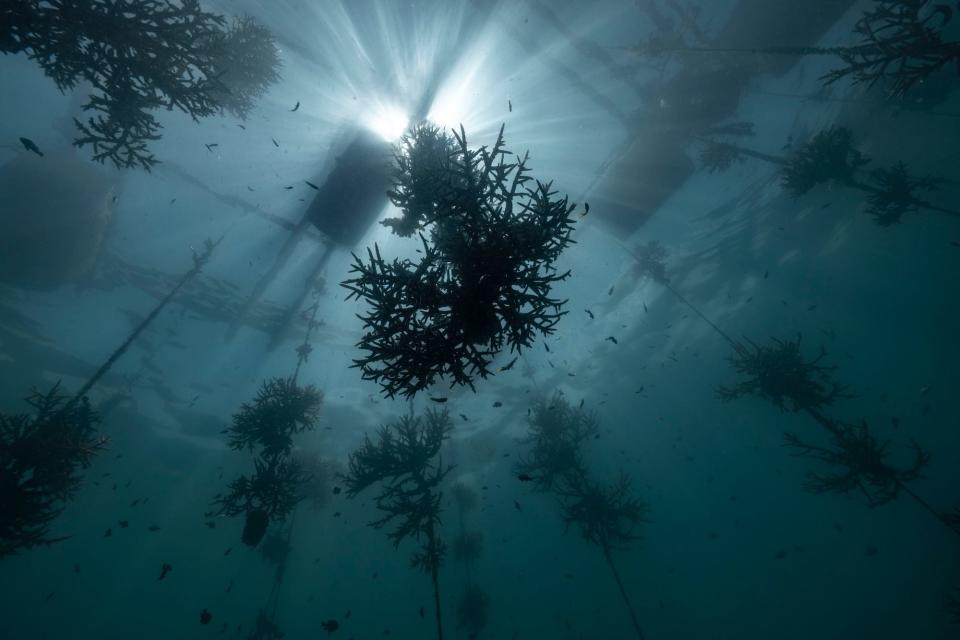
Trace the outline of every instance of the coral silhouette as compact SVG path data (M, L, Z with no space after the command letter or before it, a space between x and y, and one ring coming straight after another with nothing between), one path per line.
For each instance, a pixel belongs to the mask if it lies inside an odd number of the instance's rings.
M364 299L371 307L361 316L365 332L356 346L367 354L353 362L367 380L377 381L388 398L400 394L410 398L439 379L449 377L452 385L473 385L475 377L487 378L492 360L505 346L516 352L531 346L537 335L550 335L563 315L564 300L550 297L552 286L570 275L556 270L555 262L571 240L573 205L556 197L549 183L532 182L525 156L509 163L502 127L493 148L469 149L464 131L455 134L449 158L443 160L445 142L436 128L418 126L398 149L397 173L391 197L404 208L403 217L386 222L400 234L428 225L429 238L421 232L421 259L384 261L377 246L367 250L367 261L355 255L351 271L355 276L341 283L350 292L346 299Z
M65 538L51 536L49 530L53 520L58 517L80 486L81 478L80 471L88 467L94 456L106 445L106 438L97 434L99 417L85 398L70 400L59 391L58 384L45 394L35 391L25 400L33 410L30 414L0 414L0 505L0 557L41 545L49 545Z
M880 440L870 432L868 424L864 421L852 424L829 421L833 445L826 447L808 443L791 433L786 434L786 446L794 450L796 455L812 458L833 467L841 468L840 472L832 474L821 474L811 473L806 486L813 493L847 493L858 489L870 507L882 505L896 499L906 484L918 478L922 469L929 463L929 455L923 451L917 443L913 441L914 457L912 464L906 467L895 467L887 461L889 443Z
M348 497L354 497L374 485L380 485L375 504L384 515L369 525L377 529L392 526L388 536L396 549L408 537L421 544L411 557L411 566L428 574L433 584L438 640L443 637L440 601L439 570L445 556L446 546L439 535L442 492L439 486L452 467L444 465L439 456L441 446L453 429L448 411L429 410L423 417L407 416L380 428L375 441L366 436L362 445L349 456L348 473L344 477Z
M832 404L838 399L852 397L843 386L833 381L833 372L836 367L820 364L827 354L822 346L819 356L807 361L800 350L801 337L798 333L796 340L783 340L773 337L771 346L762 346L747 340L749 347L741 345L729 359L736 372L748 378L731 387L718 387L717 392L720 400L729 401L747 395L757 395L772 402L781 409L816 411Z
M96 162L110 161L119 168L140 167L148 170L158 162L148 147L160 137L161 125L151 112L162 109L182 111L195 120L227 110L244 117L255 100L278 78L279 57L270 32L249 18L241 18L229 25L223 16L203 10L197 0L11 0L0 11L0 53L23 53L40 65L61 91L72 90L85 80L94 88L83 110L94 114L84 121L74 120L80 134L73 144L81 147L91 145Z

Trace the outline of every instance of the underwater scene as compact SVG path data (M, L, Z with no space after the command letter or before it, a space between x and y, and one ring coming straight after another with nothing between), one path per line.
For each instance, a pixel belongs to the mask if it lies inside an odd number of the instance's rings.
M83 639L375 640L947 640L960 634L960 2L939 0L4 0L0 2L0 584L0 640Z

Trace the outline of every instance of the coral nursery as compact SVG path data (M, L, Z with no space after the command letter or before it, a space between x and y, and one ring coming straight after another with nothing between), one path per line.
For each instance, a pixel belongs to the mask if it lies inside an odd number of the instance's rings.
M6 0L0 4L0 624L0 639L455 640L950 640L960 637L960 295L960 4L953 0L515 0L275 0Z

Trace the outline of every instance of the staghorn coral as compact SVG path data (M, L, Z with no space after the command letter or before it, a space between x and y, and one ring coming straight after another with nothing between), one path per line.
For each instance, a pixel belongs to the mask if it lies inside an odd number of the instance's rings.
M960 68L960 42L943 40L943 33L953 18L954 8L937 0L874 0L871 8L865 11L855 25L854 34L859 40L855 44L834 47L797 46L747 47L723 47L690 46L672 32L654 33L643 42L628 50L646 56L662 56L670 53L775 55L780 56L836 56L844 65L825 74L820 78L825 87L847 77L855 84L884 84L891 96L900 98L938 71L951 66Z
M229 446L235 450L261 448L263 457L269 458L290 453L294 435L315 428L322 402L322 393L311 385L300 386L292 378L276 377L263 382L253 402L242 404L240 410L232 417L233 423L229 430Z
M94 88L82 110L93 114L84 121L74 119L80 135L73 144L92 147L94 161L110 161L119 168L141 167L148 170L158 162L148 147L160 137L161 125L152 112L159 110L179 110L195 120L228 111L244 116L256 98L277 78L278 56L271 34L247 16L228 25L223 16L203 10L197 0L10 0L0 10L0 52L7 54L24 53L38 64L62 91L72 90L85 80Z
M519 458L514 470L519 474L526 474L534 478L534 488L541 492L556 491L567 478L581 476L584 465L582 458L582 445L598 432L598 422L596 416L581 409L572 407L560 393L556 393L550 400L537 400L531 409L528 419L528 434L522 442L531 446L529 451Z
M80 484L80 471L90 466L93 457L106 445L107 439L96 433L99 417L85 397L71 400L59 392L59 383L45 394L34 390L26 400L32 409L30 414L0 414L0 545L0 557L42 545L50 545L65 538L51 538L49 528L73 497Z
M438 127L428 122L416 123L402 138L394 150L394 162L392 174L393 185L388 193L389 200L401 211L401 217L385 219L382 224L399 236L408 237L443 214L438 208L451 194L451 185L458 179L451 167L456 151L454 138Z
M960 63L960 42L943 41L942 35L953 16L954 9L945 3L939 3L934 0L874 0L873 6L863 14L854 27L854 32L861 39L856 45L840 48L837 53L845 65L826 74L823 79L827 85L849 76L854 82L872 86L878 83L886 85L891 96L901 97L940 69Z
M852 132L844 127L832 126L820 132L786 159L782 170L781 183L790 196L796 198L808 192L816 185L828 182L834 182L853 187L855 172L870 161L852 145Z
M831 420L828 425L832 436L832 446L825 447L811 444L790 433L786 434L786 446L794 450L796 455L815 459L830 466L842 468L841 472L833 474L810 474L806 486L813 493L847 493L858 489L871 507L882 505L896 499L906 484L918 478L922 469L929 463L929 455L914 441L914 460L909 466L900 468L893 466L887 461L889 443L880 440L870 432L868 424L864 421L853 424L843 423Z
M355 255L350 273L357 275L341 283L349 292L347 299L364 299L371 308L361 316L365 331L356 347L367 353L352 365L361 369L364 379L378 382L387 397L411 397L440 379L449 377L452 385L473 385L475 377L487 378L492 360L504 347L517 352L531 346L537 335L550 335L564 313L565 301L551 297L552 285L569 277L569 272L557 272L554 264L571 241L573 205L556 197L549 183L532 182L526 156L509 163L502 127L493 148L469 149L465 132L454 133L454 148L446 162L428 162L432 168L426 174L442 170L444 178L422 179L417 151L438 144L434 128L416 127L397 157L410 159L410 165L400 164L391 197L404 207L404 217L390 223L402 234L415 227L428 227L429 238L421 232L421 259L384 261L378 246L367 250L367 261ZM425 154L429 159L437 156L435 150Z
M901 161L888 168L879 168L871 172L872 183L866 187L870 190L867 201L866 213L872 216L879 226L888 226L900 223L904 215L917 213L920 208L927 207L932 208L930 204L920 199L917 192L935 190L943 180L933 177L922 177L912 176Z
M816 411L831 404L838 399L851 397L844 386L832 381L832 373L835 367L819 364L827 354L822 346L820 354L812 360L805 360L800 348L801 337L798 333L796 340L783 340L772 337L773 346L760 346L748 340L749 348L740 344L730 361L737 372L749 378L731 387L720 386L717 390L718 397L725 402L747 395L757 395L772 402L781 409Z
M434 590L436 619L438 638L443 638L440 603L439 570L445 556L446 546L439 536L441 493L438 487L452 467L444 465L439 456L441 446L453 429L448 411L429 410L423 417L406 416L381 428L375 441L366 436L362 445L350 454L347 473L344 477L347 495L352 498L374 485L380 485L375 506L385 515L369 524L378 529L392 525L388 535L396 549L408 537L421 544L411 557L411 566L430 575Z
M257 457L254 461L254 471L249 477L244 474L230 482L227 495L219 495L214 498L214 503L218 508L218 513L233 517L243 514L246 520L241 540L247 545L256 546L262 539L270 522L283 520L293 509L302 497L300 487L307 480L299 464L279 456L272 458Z
M516 465L516 471L535 475L535 488L539 491L550 491L557 494L567 530L572 525L579 527L585 540L600 547L615 580L638 638L644 638L639 622L612 556L612 550L625 549L638 538L636 528L647 521L648 506L632 495L630 480L623 472L617 481L610 485L598 484L591 480L583 460L582 447L598 430L597 418L580 407L572 408L560 394L556 392L549 403L541 400L532 409L528 424L529 433L524 442L533 445L531 449Z
M244 121L256 103L280 78L279 71L281 65L278 48L270 31L251 17L246 15L234 19L226 30L218 32L204 45L209 51L213 76L220 83L209 90L213 100L223 109Z
M639 539L635 532L637 526L648 521L646 517L650 507L631 495L631 482L623 472L617 481L609 485L594 484L584 475L565 481L558 491L566 526L575 525L579 527L584 539L606 550L627 548L629 543Z

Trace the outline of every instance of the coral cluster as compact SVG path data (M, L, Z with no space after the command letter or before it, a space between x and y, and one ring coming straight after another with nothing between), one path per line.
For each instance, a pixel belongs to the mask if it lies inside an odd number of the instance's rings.
M885 504L897 498L903 486L919 477L921 469L929 463L929 455L913 441L914 459L909 466L900 468L888 463L888 442L882 441L872 434L867 423L863 421L851 424L829 420L833 443L832 447L824 447L808 443L791 433L786 434L786 446L796 451L797 455L813 458L826 464L844 470L835 474L810 474L806 487L814 493L845 493L858 489L871 507Z
M0 505L0 557L41 545L47 545L63 539L50 537L49 527L79 487L81 470L89 466L95 454L105 446L107 440L96 433L100 418L84 397L68 400L57 385L45 394L34 391L26 400L33 410L30 414L0 414Z
M855 172L870 161L852 145L852 131L844 127L833 126L825 130L819 132L808 142L795 151L784 163L781 179L783 188L793 197L798 197L808 192L816 185L828 182L835 182L849 186L853 184Z
M341 284L350 291L348 298L364 299L370 307L361 317L366 331L356 346L367 354L353 362L366 379L378 382L387 396L412 396L442 378L451 377L451 385L472 385L475 377L487 378L493 358L505 347L518 352L531 346L537 335L550 335L563 314L564 301L550 296L553 284L567 278L570 272L558 272L553 265L571 241L573 204L556 197L549 184L532 181L525 156L510 163L501 130L492 148L470 149L463 129L450 140L433 127L417 126L398 150L397 173L391 196L403 212L403 217L386 222L401 235L421 227L430 227L419 235L422 247L420 260L383 260L378 246L367 250L366 261L355 255L350 278Z
M64 91L76 88L84 80L94 88L82 110L93 113L84 121L74 120L81 135L73 142L78 146L92 145L94 161L110 161L119 168L137 167L149 169L158 162L148 147L159 138L162 126L151 112L159 110L179 110L195 120L228 110L243 117L266 88L278 79L279 58L271 33L246 16L229 25L223 16L203 10L197 0L10 0L0 11L0 53L26 53Z
M769 346L758 345L748 340L749 347L740 345L730 360L736 371L748 378L731 387L718 387L717 392L721 400L728 401L747 395L755 394L774 403L782 410L788 408L793 411L808 410L818 410L833 403L837 399L851 397L844 386L833 381L832 374L835 367L819 364L827 354L822 347L820 354L812 360L806 360L800 348L801 337L798 333L796 340L784 340L772 338L773 344Z
M836 52L846 65L823 76L827 84L849 77L855 82L871 86L877 83L885 84L891 95L901 96L939 70L949 66L957 67L960 56L960 42L942 40L943 32L950 22L955 10L946 3L939 3L935 0L875 0L855 24L854 33L861 39L853 46L839 48Z
M299 462L291 457L294 435L315 428L323 395L311 385L299 386L293 378L274 378L264 382L254 400L241 406L228 430L229 446L235 450L260 450L254 461L254 471L250 476L241 475L230 483L228 494L215 497L219 512L231 517L244 514L246 519L242 539L245 544L256 546L264 536L270 522L283 520L305 496L302 486L310 480Z
M431 578L434 590L438 638L443 638L440 604L439 571L447 547L436 531L440 524L442 491L438 488L452 467L444 465L439 456L441 446L453 429L448 411L433 411L426 412L424 417L406 416L381 428L375 442L366 435L362 446L350 454L348 471L344 478L348 496L354 497L373 485L381 486L376 498L376 507L385 515L369 524L375 528L394 526L388 535L396 548L408 537L421 544L411 557L411 566L428 574Z

